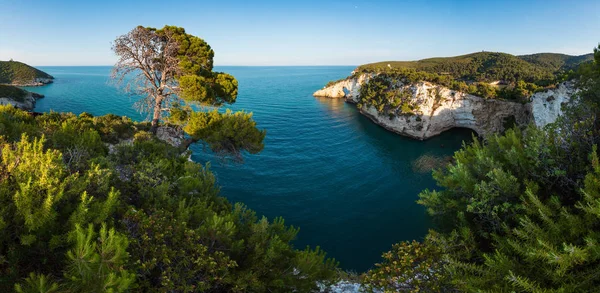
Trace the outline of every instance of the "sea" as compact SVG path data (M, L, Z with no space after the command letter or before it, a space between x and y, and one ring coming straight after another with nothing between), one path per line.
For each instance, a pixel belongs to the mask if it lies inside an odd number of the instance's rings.
M254 155L246 154L242 163L226 161L214 156L200 144L191 146L194 161L204 164L209 162L221 188L221 195L233 202L242 202L258 213L272 219L283 216L287 225L299 227L300 231L293 245L298 248L318 246L339 262L341 269L361 273L380 262L382 253L389 251L394 243L407 240L421 240L433 226L423 206L417 205L418 195L422 190L438 188L431 174L431 167L439 166L465 143L472 140L472 131L464 129L454 129L425 141L413 140L385 130L360 114L354 105L346 103L341 99L315 98L312 93L321 88L329 81L349 76L354 66L252 67L223 66L214 69L234 75L239 82L239 93L236 103L226 108L252 112L259 128L266 130L265 147L261 153ZM53 84L25 89L43 94L45 98L38 100L34 111L41 112L53 111L78 113L85 112L100 115L111 113L130 117L135 120L144 120L148 115L139 113L133 106L137 98L129 96L109 81L111 66L77 67L52 67L38 67L56 78Z

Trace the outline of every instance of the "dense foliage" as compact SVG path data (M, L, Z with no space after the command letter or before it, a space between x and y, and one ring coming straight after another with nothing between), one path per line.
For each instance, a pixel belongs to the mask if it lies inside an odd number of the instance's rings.
M368 83L367 83L360 88L360 92L358 106L360 109L364 106L369 107L375 107L379 113L388 115L392 118L401 115L412 115L419 107L416 101L413 97L414 94L410 87L402 84L398 84L394 79L382 74L371 78Z
M455 161L447 167L434 172L434 178L443 189L439 191L424 191L420 196L420 203L426 206L429 213L438 224L437 232L431 231L423 243L397 244L384 258L384 262L365 276L365 284L376 289L437 292L596 292L600 286L600 168L597 146L600 142L600 47L594 50L595 62L580 66L577 73L579 89L578 102L567 106L565 115L554 124L542 129L531 126L524 129L513 129L502 135L496 135L483 142L476 140L455 154ZM423 268L420 263L429 263L428 268ZM405 289L416 283L420 287ZM428 277L435 272L437 277Z
M42 71L23 63L10 60L12 61L0 61L0 84L28 84L33 82L37 78L48 78L52 79L52 76Z
M110 115L97 117L84 113L80 115L49 113L36 117L10 106L0 106L0 291L37 292L120 292L128 290L147 292L305 292L315 287L317 280L327 280L333 277L336 264L319 249L296 250L291 243L298 230L285 225L282 219L272 221L259 217L242 204L231 204L220 195L209 167L189 161L180 149L164 143L148 132L149 123L135 123L127 118ZM230 120L228 115L219 120Z
M0 84L0 98L10 98L16 101L21 102L22 102L27 93L28 92L17 87L8 85L4 85Z

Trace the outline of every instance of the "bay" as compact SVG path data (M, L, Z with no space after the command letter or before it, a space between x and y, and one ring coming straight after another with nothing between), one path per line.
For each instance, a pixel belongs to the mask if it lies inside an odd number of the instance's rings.
M312 93L331 80L336 80L350 74L354 66L317 67L217 67L216 70L228 72L239 80L239 95L236 103L228 108L253 112L259 128L266 129L265 149L259 155L246 155L243 164L224 162L205 151L201 145L194 145L192 159L201 163L211 162L211 169L216 175L223 195L233 202L242 202L255 211L271 219L282 216L288 224L301 228L295 244L299 249L307 245L320 247L339 261L343 269L361 272L367 270L380 260L381 254L390 249L392 244L404 240L420 240L432 226L423 207L415 203L421 190L436 188L430 171L414 169L417 162L438 161L451 155L460 148L462 141L470 141L472 132L464 129L455 129L426 141L417 141L394 134L376 125L359 113L355 107L340 100L312 97ZM26 89L46 95L36 105L35 111L42 112L52 111L80 113L87 112L97 115L112 113L140 120L147 118L132 107L134 100L109 83L110 66L92 67L39 67L56 78L54 83L46 86Z

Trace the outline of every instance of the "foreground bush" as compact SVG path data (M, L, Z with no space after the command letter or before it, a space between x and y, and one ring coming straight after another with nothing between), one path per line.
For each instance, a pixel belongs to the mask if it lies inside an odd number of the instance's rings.
M97 117L87 114L79 115L52 113L34 117L8 106L0 106L0 139L2 160L0 166L0 292L120 292L129 290L164 292L306 292L316 287L316 281L333 279L336 265L319 250L296 250L291 243L299 230L285 225L281 218L271 222L240 204L233 205L220 195L210 168L190 161L178 149L159 140L147 132L148 125L112 115Z

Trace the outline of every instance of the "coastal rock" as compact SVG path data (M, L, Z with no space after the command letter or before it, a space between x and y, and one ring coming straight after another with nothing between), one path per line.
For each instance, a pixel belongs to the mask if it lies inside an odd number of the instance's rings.
M173 146L178 147L183 143L184 139L184 135L183 131L179 128L174 127L170 126L160 126L157 128L156 137L159 139Z
M17 108L28 111L32 111L34 109L35 105L37 99L42 98L45 96L35 93L31 92L27 92L26 96L22 97L23 98L5 97L0 97L0 105L12 105Z
M416 101L418 108L413 115L405 115L391 116L379 113L374 107L363 106L359 111L376 123L393 132L416 139L424 140L456 127L472 129L479 135L484 137L504 130L513 124L524 125L532 121L539 127L555 121L562 113L561 106L569 101L575 91L571 83L560 84L557 88L534 94L530 98L531 102L526 104L498 99L488 99L452 90L448 88L428 82L421 82L403 85L400 81L396 81L398 85L408 87L413 94L412 99ZM360 87L370 79L373 75L356 75L315 92L313 96L336 98L345 98L347 102L358 103L360 96Z
M48 84L53 83L53 78L44 78L38 77L33 80L29 82L24 83L18 82L14 82L9 85L17 86L28 87L38 86L42 86Z
M538 126L541 127L553 122L562 114L562 106L570 101L570 100L577 92L574 86L573 82L565 82L558 85L557 88L533 94L530 98L531 103L529 105L531 109L533 122Z
M362 74L357 77L353 77L343 80L339 81L334 84L330 86L317 91L313 95L317 97L342 98L346 98L347 101L355 103L357 102L360 94L360 89L361 85L366 83L373 76L365 74Z

